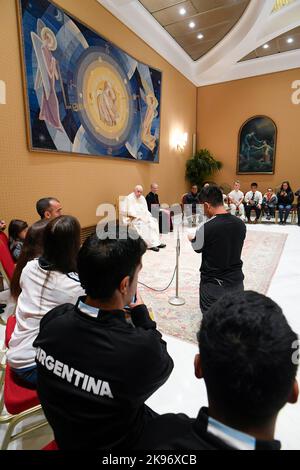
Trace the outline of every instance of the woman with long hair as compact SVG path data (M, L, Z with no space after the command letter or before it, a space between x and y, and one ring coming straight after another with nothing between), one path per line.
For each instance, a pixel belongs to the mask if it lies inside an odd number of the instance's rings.
M11 282L10 287L11 295L16 301L21 292L20 283L20 279L22 271L28 262L32 260L41 256L43 252L43 241L44 231L49 221L45 219L35 222L28 230L24 242L21 253L18 259Z
M292 206L294 199L294 194L292 190L288 181L284 181L281 186L280 190L277 195L280 220L280 225L286 225L288 218L292 208Z
M39 331L40 322L44 315L57 306L66 303L75 303L80 295L84 295L84 291L81 286L77 274L77 256L80 246L80 226L78 220L71 216L61 216L48 223L44 231L43 244L43 255L38 258L28 262L23 269L20 279L21 292L18 298L16 313L16 325L10 341L7 356L7 360L17 377L23 385L32 388L36 388L36 374L35 351L33 343Z
M10 223L8 228L9 236L9 248L14 261L16 262L20 256L28 228L27 222L17 219L13 219Z

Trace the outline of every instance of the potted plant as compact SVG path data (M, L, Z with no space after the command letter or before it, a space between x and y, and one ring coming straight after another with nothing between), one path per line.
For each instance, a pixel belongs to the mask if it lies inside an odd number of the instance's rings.
M202 187L204 182L208 180L214 173L222 168L223 164L219 161L215 159L208 149L199 149L193 157L186 162L186 178L190 181L191 185L197 184L198 188Z

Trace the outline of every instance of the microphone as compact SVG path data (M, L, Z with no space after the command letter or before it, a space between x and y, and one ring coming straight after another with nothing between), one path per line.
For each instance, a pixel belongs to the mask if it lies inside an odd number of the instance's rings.
M178 227L177 234L176 255L176 292L174 297L169 298L169 303L172 305L176 306L180 306L185 304L185 299L181 297L179 297L179 268L180 248L180 242L179 229Z

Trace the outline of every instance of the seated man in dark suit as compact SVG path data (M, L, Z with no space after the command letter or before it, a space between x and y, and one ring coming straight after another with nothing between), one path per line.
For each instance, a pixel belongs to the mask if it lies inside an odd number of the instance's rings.
M200 199L197 185L193 185L191 188L191 191L186 194L183 199L183 210L186 217L190 227L192 224L192 222L194 218L193 216L195 216L200 213Z
M148 210L152 215L154 217L159 220L159 229L160 233L168 233L173 231L173 226L171 214L170 210L164 209L160 207L159 197L157 193L158 191L158 183L152 183L150 191L146 197L147 207L148 205Z
M139 449L182 450L279 450L281 445L279 441L274 440L275 425L279 411L288 403L296 403L298 398L298 385L296 379L299 356L299 343L297 337L286 320L280 307L270 299L258 293L250 292L227 294L214 304L203 319L198 337L200 354L196 355L194 364L196 377L205 381L208 398L208 408L201 408L196 419L192 419L183 414L166 414L156 418L146 427L137 447Z

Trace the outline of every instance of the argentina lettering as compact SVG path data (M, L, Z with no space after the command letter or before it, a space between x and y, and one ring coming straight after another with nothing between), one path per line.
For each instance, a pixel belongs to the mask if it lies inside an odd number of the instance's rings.
M36 357L37 361L49 371L72 384L76 387L80 388L85 391L102 397L108 397L112 399L114 398L112 394L110 386L108 382L92 377L77 370L70 366L59 361L54 359L52 355L48 355L43 349L39 348L37 350Z

